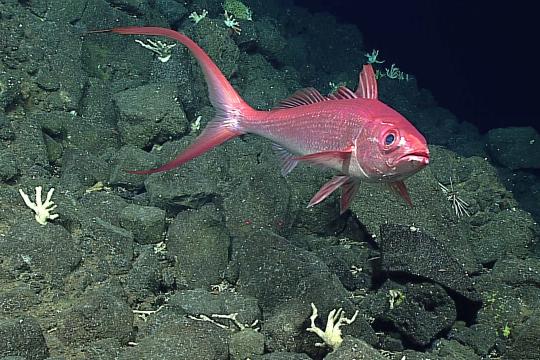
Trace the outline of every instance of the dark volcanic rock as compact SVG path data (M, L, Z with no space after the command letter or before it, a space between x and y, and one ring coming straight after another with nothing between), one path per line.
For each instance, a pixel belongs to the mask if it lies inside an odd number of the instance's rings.
M514 346L509 351L507 355L507 359L512 360L533 360L540 359L540 356L538 352L538 343L540 336L540 311L535 311L525 323L517 326L514 337Z
M64 277L73 271L81 261L81 251L75 244L69 232L59 225L54 224L40 225L34 219L28 220L22 219L15 225L14 225L4 237L0 237L0 256L6 260L10 267L21 272L27 271L44 276L46 280L54 284L60 284Z
M410 227L392 224L383 224L381 228L381 247L382 269L389 273L399 273L428 279L462 296L470 302L479 303L480 297L462 266L448 254L443 245L434 238L419 231L413 231Z
M291 299L304 302L309 309L309 302L315 302L321 313L329 311L340 306L350 313L353 313L347 293L345 289L338 279L322 261L312 253L296 247L292 245L285 239L269 232L262 231L243 237L239 237L233 240L233 260L232 269L237 273L232 276L237 277L237 288L240 293L248 294L259 299L263 311L270 311L278 305Z
M82 344L101 339L106 339L111 338L116 340L121 344L126 344L131 337L133 318L133 313L125 301L121 298L117 287L104 286L104 287L92 291L87 294L63 314L61 323L58 328L58 334L61 341L67 345Z
M398 331L409 341L416 345L422 346L426 346L442 332L449 329L456 319L456 308L452 300L441 287L435 284L409 284L404 294L404 299L401 305L395 305L393 309L387 313L388 320L392 322Z
M424 283L411 283L404 285L388 280L379 290L376 294L369 295L363 300L361 313L373 319L375 328L391 328L400 334L400 338L417 347L425 347L451 328L455 321L457 316L456 306L453 300L442 287L436 284Z
M536 169L540 168L540 136L534 128L530 127L511 127L505 128L492 129L487 133L488 148L490 155L500 164L511 169Z
M48 357L49 351L41 329L38 323L35 319L28 317L21 317L23 318L0 319L0 357L4 359L21 357L21 359L36 360L44 359Z

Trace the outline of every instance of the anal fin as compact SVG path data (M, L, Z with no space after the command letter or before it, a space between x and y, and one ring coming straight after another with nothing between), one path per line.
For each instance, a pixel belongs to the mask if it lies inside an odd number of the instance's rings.
M282 176L288 175L297 165L299 161L296 158L296 156L278 144L274 143L272 145L272 149L279 159L281 163L281 172Z

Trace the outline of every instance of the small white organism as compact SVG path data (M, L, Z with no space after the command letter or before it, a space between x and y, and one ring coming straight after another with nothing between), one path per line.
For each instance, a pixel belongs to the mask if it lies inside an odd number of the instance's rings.
M235 33L239 35L241 32L241 30L239 22L235 19L233 15L227 12L227 10L225 10L224 15L225 18L224 23L228 28L232 29Z
M358 314L358 309L350 319L345 317L342 308L331 310L327 319L326 327L324 331L315 325L315 321L318 316L318 311L315 305L311 302L312 314L310 318L311 326L306 329L307 331L312 332L319 336L324 342L322 343L316 343L315 346L329 346L334 350L338 348L343 341L341 329L341 326L350 324L355 321Z
M35 218L37 222L43 225L47 224L47 220L53 220L58 218L59 214L52 214L52 211L57 207L51 199L55 189L51 188L48 192L44 203L42 200L42 186L35 187L36 194L35 199L35 203L32 202L27 194L21 189L19 189L19 192L24 201L27 206L35 212Z
M195 11L190 14L189 17L195 24L197 24L208 15L208 11L206 10L202 10L202 12L200 15L196 12Z
M368 64L380 64L386 62L383 60L381 61L377 59L377 58L379 54L379 50L373 49L371 53L365 54L368 60Z
M140 40L134 40L143 47L153 52L158 55L158 59L163 63L166 63L171 58L172 52L172 48L178 44L167 44L160 41L153 41L147 38L147 44Z

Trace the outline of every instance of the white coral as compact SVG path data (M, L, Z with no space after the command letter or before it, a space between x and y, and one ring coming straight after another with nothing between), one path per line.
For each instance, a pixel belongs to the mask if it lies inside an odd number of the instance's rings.
M57 207L51 199L55 189L51 188L48 192L44 203L42 200L42 186L35 187L36 194L35 199L35 203L32 202L27 194L21 189L19 189L19 192L24 201L27 206L35 212L35 218L37 222L43 225L47 224L47 220L53 220L58 218L59 214L52 214L52 211Z
M195 11L190 14L189 17L195 24L197 24L208 15L208 11L206 10L202 10L202 12L200 15L196 12Z
M324 342L322 343L316 343L315 346L324 346L326 345L330 347L334 350L340 346L343 340L341 330L341 326L350 324L355 321L358 314L358 309L350 319L345 317L342 308L331 310L327 319L327 323L324 331L315 325L315 321L318 316L318 312L316 306L311 302L312 314L310 318L311 326L306 329L307 331L312 332L319 336Z

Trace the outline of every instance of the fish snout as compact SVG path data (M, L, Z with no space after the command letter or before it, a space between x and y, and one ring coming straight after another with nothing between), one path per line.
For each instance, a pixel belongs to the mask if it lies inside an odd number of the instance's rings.
M423 151L419 151L409 154L408 156L408 160L411 161L420 163L423 167L428 165L430 160L429 152L427 149Z

